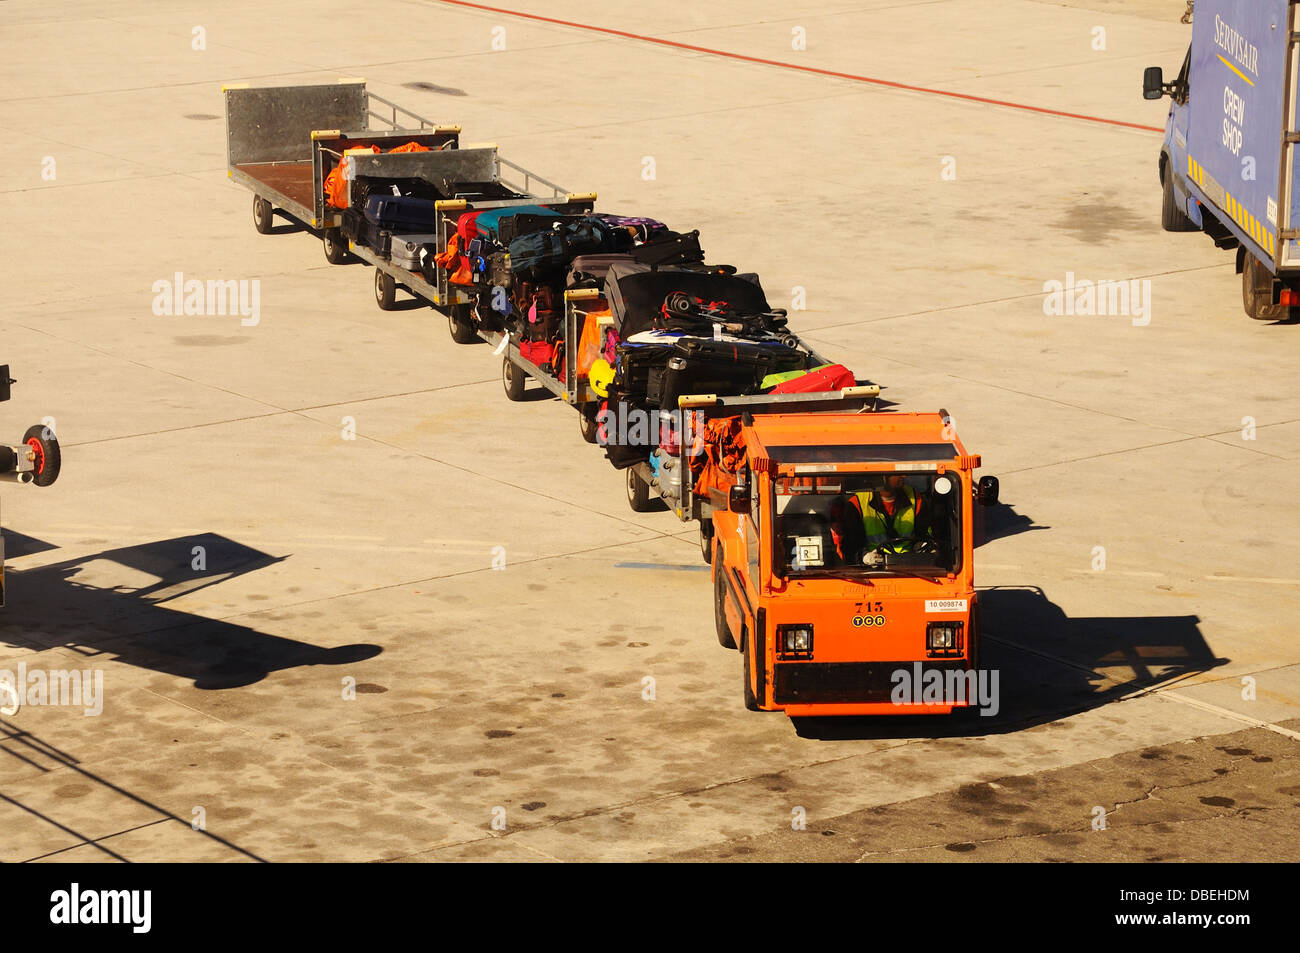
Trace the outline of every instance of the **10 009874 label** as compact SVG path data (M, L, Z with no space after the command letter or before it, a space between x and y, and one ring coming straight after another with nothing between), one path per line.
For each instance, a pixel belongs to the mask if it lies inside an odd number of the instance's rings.
M937 599L937 600L925 600L925 611L928 613L940 613L963 612L968 610L968 600L964 599Z

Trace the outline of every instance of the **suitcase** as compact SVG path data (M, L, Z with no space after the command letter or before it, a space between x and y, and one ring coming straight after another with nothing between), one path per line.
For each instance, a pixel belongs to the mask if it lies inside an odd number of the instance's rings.
M378 178L367 176L358 176L351 182L350 191L353 207L363 210L369 197L375 195L386 197L403 196L434 200L445 197L432 184L417 178Z
M753 393L761 376L760 371L751 364L740 362L735 363L710 359L691 359L680 356L671 357L660 375L652 374L647 382L646 400L653 406L659 406L667 410L677 409L680 396L690 394L715 394L738 395Z
M413 197L372 194L367 198L364 213L366 220L391 232L424 234L436 229L435 201Z
M344 235L353 242L360 242L364 240L364 230L366 221L363 215L355 209L349 208L342 211L341 216L341 229Z
M537 205L521 205L491 209L481 212L478 217L477 222L480 233L495 240L507 243L519 234L525 233L514 230L514 224L511 220L524 214L545 224L540 227L549 227L550 223L560 220L563 216L543 206ZM508 228L512 231L508 237L504 237L503 232Z
M383 258L388 258L390 252L391 232L377 224L364 220L361 222L360 241L369 247L378 255Z
M656 234L649 240L635 247L631 253L636 262L653 267L664 265L681 265L702 262L705 256L699 243L699 231L695 230L687 233L680 233L669 231Z
M501 217L497 223L497 238L500 243L507 246L516 238L531 233L552 229L556 223L576 220L583 216L563 215L556 213L534 213L516 212L515 214Z
M602 288L607 274L612 264L633 262L633 256L628 253L613 253L609 254L581 255L570 261L566 284L570 288L581 286Z
M595 213L597 217L613 227L623 228L629 231L638 243L649 241L657 233L668 231L667 225L654 219L642 217L633 217L604 213Z
M436 249L437 236L433 234L395 234L391 236L390 258L392 262L410 270L421 270L421 251L427 246L431 246Z

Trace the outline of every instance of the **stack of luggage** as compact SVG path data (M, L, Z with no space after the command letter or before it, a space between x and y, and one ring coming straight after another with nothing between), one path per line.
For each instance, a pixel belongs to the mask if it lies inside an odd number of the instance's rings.
M739 395L837 390L856 381L842 365L820 366L811 351L788 329L786 311L770 306L756 274L738 274L732 266L706 264L697 231L678 233L656 219L603 213L567 214L539 204L518 204L460 213L443 249L439 251L439 198L521 198L498 183L430 183L359 178L351 187L353 205L344 212L344 230L352 240L434 283L441 268L449 283L473 293L475 323L490 330L508 332L525 360L563 380L565 346L578 348L577 371L603 399L609 427L618 427L618 414L675 412L682 394ZM564 291L575 288L599 289L609 312L592 312L573 343L564 341ZM606 443L606 453L617 468L663 459L656 449L671 442L661 431L640 445Z

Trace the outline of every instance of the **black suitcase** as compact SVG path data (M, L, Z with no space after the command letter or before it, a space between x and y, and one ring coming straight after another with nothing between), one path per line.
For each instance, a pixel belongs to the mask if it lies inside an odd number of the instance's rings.
M565 223L584 217L579 215L566 216L544 215L533 213L519 213L518 215L500 217L497 225L498 239L503 246L508 246L516 237L553 228L558 223Z
M352 182L350 190L353 206L359 210L364 210L368 198L372 195L378 195L386 197L413 197L431 200L445 198L433 184L418 178L379 178L367 176L357 176Z
M656 267L664 265L683 265L702 262L705 256L699 243L699 231L695 230L687 233L679 233L670 231L657 234L649 241L637 246L631 250L634 260L641 264Z
M341 214L341 229L346 237L354 242L363 242L366 221L363 215L355 209L347 208Z
M372 249L378 255L383 258L388 258L390 253L391 239L391 232L377 224L363 220L361 228L360 241Z

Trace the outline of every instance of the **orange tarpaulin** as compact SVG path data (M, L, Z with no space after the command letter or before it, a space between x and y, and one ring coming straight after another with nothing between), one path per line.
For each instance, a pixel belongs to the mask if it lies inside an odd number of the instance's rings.
M343 164L341 160L327 175L323 184L323 191L329 204L338 208L347 208L347 183L342 174ZM411 141L388 151L390 154L399 153L431 151L428 147ZM378 154L382 151L379 147L371 145L367 147L372 152Z

